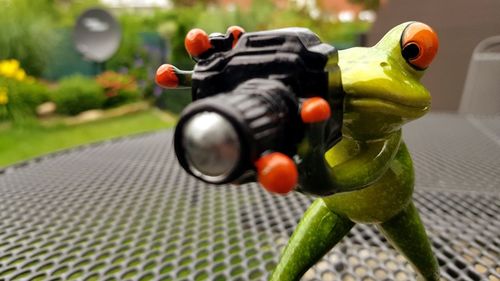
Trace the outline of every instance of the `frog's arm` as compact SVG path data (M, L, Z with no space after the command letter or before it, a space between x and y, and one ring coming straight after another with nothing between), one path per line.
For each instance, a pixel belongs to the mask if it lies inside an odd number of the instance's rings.
M330 168L331 183L343 191L350 191L360 189L374 182L384 174L388 168L391 161L395 156L401 142L401 130L392 134L388 137L384 139L360 144L360 150L355 156L344 162L337 164Z
M324 144L323 138L325 130L326 122L309 124L306 129L306 136L300 145L298 150L299 160L298 158L300 191L317 195L329 195L334 193L351 191L361 189L381 177L388 168L398 149L401 141L401 131L396 132L381 140L362 143L355 155L344 161L330 166L325 158L325 154L328 148Z

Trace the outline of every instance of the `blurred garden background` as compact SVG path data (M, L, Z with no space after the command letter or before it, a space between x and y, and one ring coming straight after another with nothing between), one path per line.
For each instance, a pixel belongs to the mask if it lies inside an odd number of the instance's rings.
M0 0L0 143L0 168L15 163L51 152L83 144L111 138L159 130L175 125L176 116L191 99L189 90L164 90L157 87L154 82L155 69L164 62L172 63L180 68L191 69L194 64L186 54L183 43L185 34L194 27L202 28L208 32L224 32L230 25L240 25L247 31L253 31L293 26L308 27L319 35L324 41L343 48L361 44L365 33L373 21L379 1L343 0L338 1L276 0L231 1L227 0L174 0L170 1L154 0ZM120 46L115 54L103 64L97 64L87 60L75 50L73 39L73 29L79 15L90 7L100 7L109 11L119 22L122 35Z

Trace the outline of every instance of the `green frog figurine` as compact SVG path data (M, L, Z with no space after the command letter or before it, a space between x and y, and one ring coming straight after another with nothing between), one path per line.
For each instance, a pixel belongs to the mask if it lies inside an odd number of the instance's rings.
M338 64L340 68L342 84L346 95L344 105L343 139L321 157L321 144L318 140L323 131L321 124L311 124L306 138L299 148L299 154L304 159L298 172L302 174L326 175L313 178L315 184L321 184L322 188L338 190L334 195L317 198L304 215L288 243L277 266L270 279L276 281L297 280L345 236L356 223L374 224L400 253L406 257L422 280L430 281L439 280L439 268L417 210L412 201L414 174L411 157L402 139L401 127L406 123L422 116L429 110L431 98L425 87L421 84L420 79L436 54L438 47L437 35L429 26L418 22L407 22L393 28L372 48L353 48L339 51Z
M272 192L285 193L294 189L319 196L307 210L289 241L270 280L277 281L297 280L339 242L356 223L375 224L400 253L406 257L422 280L431 281L439 280L439 269L424 228L412 200L414 174L411 157L402 139L401 127L406 123L422 116L429 110L431 97L419 80L436 55L438 47L438 36L429 26L419 22L407 22L394 27L372 48L357 47L336 52L333 47L319 43L315 36L303 30L278 30L286 39L271 37L277 33L258 33L259 37L243 37L244 43L263 51L250 59L244 56L252 53L252 48L236 53L229 50L245 47L237 42L244 30L232 26L226 35L215 34L210 37L200 30L192 30L186 38L186 49L198 63L194 72L181 71L170 65L161 66L157 73L157 83L165 87L194 86L193 96L206 97L219 90L235 79L240 79L246 72L239 70L253 67L251 72L258 78L235 89L233 94L221 94L200 101L185 112L175 132L176 153L182 166L193 175L208 182L223 183L232 181L235 168L247 169L242 160L251 158L260 184ZM266 59L274 55L279 58L278 63L293 62L285 67L278 64L276 68L304 74L297 79L307 76L311 68L290 50L299 50L305 58L315 58L319 51L329 56L324 72L322 65L319 71L328 81L329 93L336 92L332 87L340 85L343 93L338 130L342 132L342 139L332 147L327 141L334 102L328 97L311 97L306 93L298 98L291 98L285 93L290 90L284 84L261 79L265 75L258 71L268 70ZM265 128L273 128L272 132L280 131L280 121L287 113L299 111L302 124L293 127L303 128L303 137L297 142L295 155L272 152L272 135L262 133ZM260 143L268 144L268 148L255 152L255 146L245 146L252 138L244 134L249 131L261 133L252 136L261 136ZM302 33L301 42L310 47L307 52L286 40L296 40L292 33ZM281 41L287 54L282 55L266 47ZM219 75L217 66L223 71L231 66L233 70L227 76ZM292 101L301 102L297 106L276 111ZM271 110L256 106L248 108L247 104L267 104ZM242 92L248 93L248 100L242 100ZM315 87L307 78L302 83ZM269 75L276 78L286 77L282 75ZM295 70L296 65L307 65ZM222 108L224 102L232 105ZM242 126L241 116L246 116ZM311 59L314 63L323 60Z

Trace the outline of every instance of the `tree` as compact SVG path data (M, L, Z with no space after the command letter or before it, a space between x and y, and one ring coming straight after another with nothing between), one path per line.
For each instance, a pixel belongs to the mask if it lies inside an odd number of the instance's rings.
M368 10L376 10L379 8L380 4L380 0L349 0L349 2L362 5Z
M197 5L208 6L208 5L217 3L217 1L215 0L171 0L171 1L176 7L183 6L187 6L189 7Z

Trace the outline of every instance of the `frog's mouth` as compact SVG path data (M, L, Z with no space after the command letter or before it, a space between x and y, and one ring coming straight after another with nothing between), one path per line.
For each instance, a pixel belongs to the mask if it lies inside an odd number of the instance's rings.
M379 98L369 97L359 97L346 97L345 101L345 105L346 111L357 111L382 113L387 114L409 118L417 118L422 116L429 110L430 106L429 104L405 104L391 100Z

